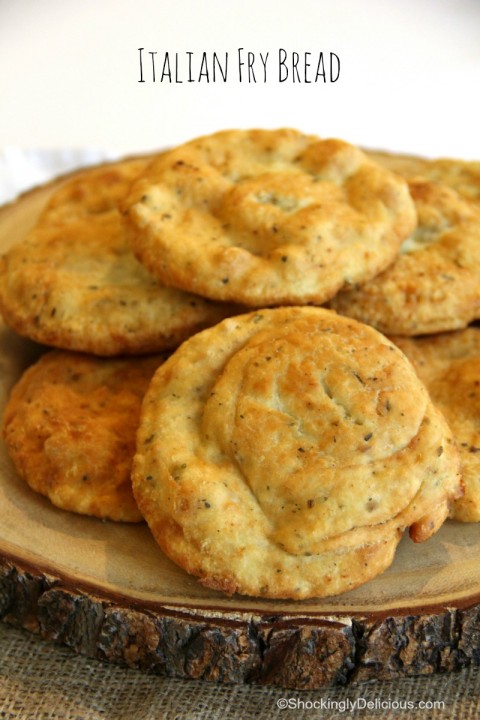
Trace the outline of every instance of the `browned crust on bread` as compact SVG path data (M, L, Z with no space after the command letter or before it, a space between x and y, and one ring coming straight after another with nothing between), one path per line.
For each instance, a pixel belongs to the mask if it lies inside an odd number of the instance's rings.
M421 178L448 186L458 192L463 198L476 204L480 204L480 160L465 160L453 158L429 158L412 155L372 150L366 150L367 154L375 161L390 170L397 173L408 180Z
M400 255L391 266L367 283L338 294L329 304L337 311L368 323L385 333L395 335L413 335L430 334L463 328L480 316L480 209L461 197L452 188L420 178L409 182L410 191L416 205L418 217L418 227L404 243Z
M135 446L135 438L143 395L155 370L164 361L164 356L116 360L101 359L62 351L50 351L27 370L13 389L5 409L3 421L3 437L16 469L32 489L48 498L56 506L69 511L117 521L140 522L142 518L132 494L130 475Z

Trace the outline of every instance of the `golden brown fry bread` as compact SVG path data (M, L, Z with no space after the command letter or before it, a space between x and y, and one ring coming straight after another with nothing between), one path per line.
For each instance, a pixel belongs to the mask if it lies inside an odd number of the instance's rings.
M402 242L414 228L416 221L413 205L404 181L371 161L359 149L339 140L323 140L288 129L274 130L226 131L199 138L159 156L134 184L130 193L122 205L132 233L132 245L137 256L163 283L219 300L228 300L252 306L323 303L346 284L363 281L374 276L392 262Z
M480 209L462 198L452 188L418 178L408 184L418 212L418 227L403 244L400 255L389 268L365 284L338 294L329 304L339 312L370 324L387 334L410 335L428 334L463 328L480 315Z
M165 359L159 356L113 360L60 351L50 351L26 371L13 390L5 410L3 432L8 451L18 472L32 489L48 497L53 504L65 510L118 521L136 522L143 520L132 494L130 475L142 397L155 370Z
M40 216L40 224L59 224L80 218L90 218L96 215L118 209L118 205L125 195L131 184L145 169L155 156L147 156L127 159L78 171L71 176L67 176L65 182L60 185L52 195Z
M430 159L422 157L378 151L366 151L369 157L391 171L397 173L408 180L414 179L419 177L451 187L465 199L480 205L480 161L470 161L446 158Z
M217 304L190 294L162 286L135 258L128 243L117 205L118 200L127 190L132 180L147 161L134 160L85 171L74 176L58 189L43 212L36 227L24 241L12 247L0 261L0 309L7 324L19 333L42 343L60 348L107 356L156 352L176 346L192 333L218 321L234 311L230 306Z
M419 376L426 386L435 405L443 412L456 439L461 455L465 495L455 503L453 517L464 522L480 522L480 328L472 327L461 331L416 339L392 338L411 360Z
M295 307L264 310L228 319L186 341L157 371L144 399L132 479L135 498L156 539L167 555L206 585L226 592L277 598L302 598L340 593L368 581L389 566L402 533L408 527L414 541L423 541L436 531L447 516L452 499L460 492L458 455L444 418L431 404L427 392L403 354L376 330L321 308Z

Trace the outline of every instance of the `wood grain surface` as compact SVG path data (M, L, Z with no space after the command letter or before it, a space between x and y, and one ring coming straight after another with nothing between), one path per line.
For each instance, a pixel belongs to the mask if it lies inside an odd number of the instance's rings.
M205 588L168 560L157 547L145 525L116 524L63 512L29 489L16 474L2 444L0 448L0 618L93 657L166 675L229 682L272 684L293 688L315 688L374 679L454 671L471 664L480 664L480 525L447 522L434 538L419 546L403 538L391 569L359 589L333 598L298 602L274 601L240 597L229 598ZM13 384L44 349L0 325L0 404L1 408ZM55 183L33 191L0 210L0 247L2 251L25 235Z

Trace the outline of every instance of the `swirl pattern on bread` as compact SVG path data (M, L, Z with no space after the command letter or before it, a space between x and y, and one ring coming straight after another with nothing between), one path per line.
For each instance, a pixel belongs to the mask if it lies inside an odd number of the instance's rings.
M299 598L337 594L363 583L388 567L404 529L409 528L412 539L422 541L435 532L448 515L453 498L461 492L457 451L443 416L432 406L426 390L402 352L374 329L320 308L293 307L264 310L228 319L186 341L157 371L144 399L133 472L133 487L136 500L155 537L167 555L207 585L226 591L270 597Z

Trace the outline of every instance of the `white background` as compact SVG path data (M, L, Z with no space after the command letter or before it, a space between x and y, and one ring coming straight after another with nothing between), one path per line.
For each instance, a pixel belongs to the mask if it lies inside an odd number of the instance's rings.
M480 159L480 0L143 0L0 0L0 146L57 148L90 146L132 152L159 148L222 128L291 126L326 137L336 136L361 145L432 156L438 155ZM239 84L234 63L238 47L275 57L280 47L290 52L335 52L341 59L341 73L336 84L278 82L274 71L266 83ZM186 50L194 52L194 58L228 51L232 72L227 83L139 83L138 47L163 55L165 51L185 57Z

